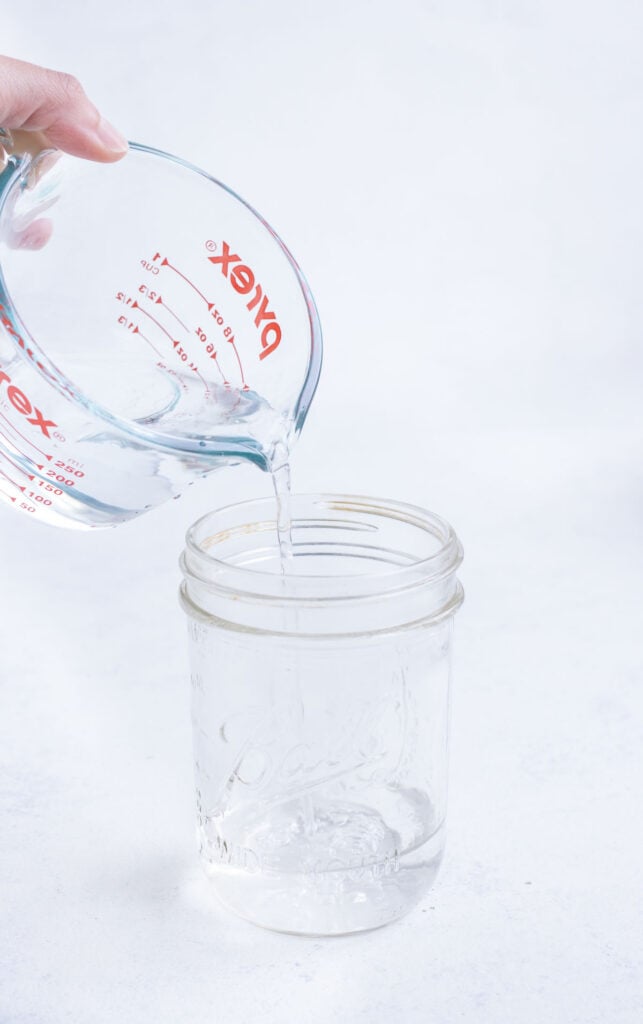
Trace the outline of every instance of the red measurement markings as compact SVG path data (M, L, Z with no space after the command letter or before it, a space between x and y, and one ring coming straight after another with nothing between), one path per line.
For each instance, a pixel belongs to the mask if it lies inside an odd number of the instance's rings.
M3 430L0 427L0 436L14 448L18 449L18 445L14 437L13 438ZM38 468L42 470L45 466L38 464ZM35 479L34 477L30 477L31 480Z
M160 351L156 348L151 340L142 332L138 326L135 326L132 333L140 335L150 346L153 350L159 357L162 362L163 357Z
M151 303L163 305L172 317L187 331L188 327L157 291L150 289L145 283L138 286L138 292L147 297ZM130 297L126 297L124 293L119 292L116 297L127 305L132 305L133 301Z
M53 457L52 455L46 453L41 449L32 441L18 430L18 428L8 419L4 413L0 412L0 416L4 419L11 429L49 461L51 461Z
M188 358L187 353L182 349L180 341L173 338L162 324L146 310L134 300L131 307L139 310L157 325L166 335L172 342L174 348L183 362L187 362ZM198 375L203 382L207 393L208 387L207 383L196 367L194 363L190 363L189 368L198 374ZM160 355L153 345L152 346L159 356ZM137 332L141 335L140 328Z
M231 387L218 361L216 354L214 354L212 358L220 374L223 381L225 387L227 388Z
M197 374L205 386L206 396L209 396L209 387L208 383L199 370L198 367L194 361L190 360L189 355L179 340L174 340L173 345L178 358L185 364L188 369Z
M211 316L216 325L222 330L223 336L223 340L227 341L233 348L240 370L243 390L248 390L241 361L235 342L235 336L229 325L224 326L225 321L216 307L210 310Z
M160 295L155 301L155 304L161 304L170 314L186 331L190 329L188 327L181 319L171 308Z
M247 383L246 384L243 368L239 354L235 344L234 337L227 340L231 344L235 354L239 367L241 375L242 383L242 390L246 391L249 390Z
M0 475L12 485L18 489L24 494L25 490L25 486L20 486L5 473L0 469ZM12 502L16 500L15 498L11 498Z
M213 343L208 342L207 335L200 326L195 331L201 343L205 345L205 350L210 359L214 361L224 383L225 387L229 388L230 386L218 361L217 352Z
M159 266L167 267L184 280L202 299L211 313L215 306L215 302L210 302L203 292L199 289L189 277L182 272L164 256ZM249 390L245 377L241 359L235 343L234 335L226 341L232 345L240 371L243 390ZM215 353L213 357L225 386L230 387L229 383L219 363ZM191 368L195 371L208 389L208 385L204 377L192 363ZM172 338L175 350L179 343ZM161 253L156 253L153 259L158 260ZM176 318L182 326L186 326L177 316ZM169 312L172 312L167 305L163 302ZM160 295L156 302L162 302ZM224 319L220 318L220 327ZM136 302L132 305L137 306Z
M229 381L228 381L222 368L218 360L217 353L214 351L208 353L213 362L214 361L218 371L226 388L230 387ZM212 346L208 346L208 350L209 348Z
M132 303L131 308L138 309L154 323L170 340L174 344L175 340L172 336L162 324L146 310L138 304L136 300Z
M128 298L125 303L132 309L136 309L151 320L170 340L181 361L187 363L189 357L182 347L180 341L174 338L162 324L136 301ZM141 331L139 327L131 322L127 325L125 317L118 319L134 334L139 334L147 343L159 358L159 365L165 370L171 373L164 360L163 355L154 344L150 338ZM194 362L189 362L189 369L196 373L202 381L207 395L209 395L208 383L198 370ZM153 300L148 296L155 303L162 301L161 297ZM187 390L184 384L182 390ZM175 318L181 323L180 318Z
M34 501L39 505L43 507L51 507L53 503L53 499L42 494L27 490L26 486L19 485L0 469L0 476L7 480L11 485L17 489L26 497ZM19 507L29 512L35 512L37 508L22 501ZM63 492L59 489L51 488L52 493L60 495ZM18 498L8 495L11 501L15 502ZM43 480L38 482L42 484Z
M193 372L200 378L204 385L205 389L205 396L209 397L210 394L209 385L207 381L203 376L196 366L197 365L192 365Z
M169 262L166 257L161 262L161 266L166 266L183 279L203 300L206 304L210 311L215 304L210 302L200 289L185 275L176 267Z
M183 379L173 370L169 367L163 364L163 369L168 373L175 378L179 386L184 392L188 392L188 387Z

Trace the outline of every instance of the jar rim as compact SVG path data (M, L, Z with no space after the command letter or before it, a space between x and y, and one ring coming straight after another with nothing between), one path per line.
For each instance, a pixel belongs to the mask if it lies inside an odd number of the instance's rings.
M253 510L262 521L255 526L275 525L276 498L272 497L233 503L205 514L190 526L186 534L186 548L181 559L181 569L185 575L218 592L254 602L278 600L282 604L296 603L313 604L330 601L347 602L436 584L455 573L463 558L463 548L452 526L441 517L419 506L403 502L357 495L311 493L291 495L293 503L309 502L311 507L334 512L358 513L397 520L423 530L437 540L439 547L425 557L419 557L405 565L363 574L347 573L299 573L285 576L260 568L236 565L211 553L211 548L219 538L227 540L234 532L234 527L197 540L208 520L215 526L216 519L234 511ZM240 533L249 532L246 525L236 528ZM293 523L301 518L294 514ZM204 538L211 542L204 547ZM273 511L272 519L267 513Z

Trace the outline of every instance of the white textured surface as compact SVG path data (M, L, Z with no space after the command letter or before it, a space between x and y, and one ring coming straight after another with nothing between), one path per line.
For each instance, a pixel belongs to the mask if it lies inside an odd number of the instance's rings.
M319 302L328 345L322 384L294 460L296 487L380 494L427 505L451 519L464 540L467 601L457 621L449 844L436 889L413 915L381 932L338 940L304 940L261 932L211 907L193 850L193 805L184 625L175 599L183 528L212 504L268 491L268 482L252 469L228 471L140 521L110 533L75 535L46 529L2 509L0 654L0 1024L168 1024L207 1020L260 1024L389 1023L635 1024L643 1016L640 781L642 765L643 371L640 312L642 15L639 5L519 2L355 3L140 4L76 5L73 16L41 0L22 0L19 17L3 25L4 51L73 71L129 136L182 153L234 185L273 222L302 262Z

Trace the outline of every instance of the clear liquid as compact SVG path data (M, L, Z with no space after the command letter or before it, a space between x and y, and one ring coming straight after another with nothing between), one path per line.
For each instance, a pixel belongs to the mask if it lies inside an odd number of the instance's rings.
M280 445L271 460L271 470L273 485L277 506L277 535L279 550L281 574L285 576L293 569L293 560L294 556L292 532L291 501L291 472L287 447Z
M286 577L294 572L294 548L292 532L291 493L291 472L287 445L283 444L277 446L272 457L271 468L273 483L277 506L277 532L281 573L284 580L284 590ZM306 743L306 712L297 650L292 649L288 669L291 679L293 708L301 742ZM310 794L304 794L301 798L299 809L305 833L309 838L314 834L316 826L313 799ZM285 632L297 634L299 625L296 607L291 609L287 607L284 611L283 620L283 628Z
M444 828L432 825L432 808L428 799L419 807L415 793L398 790L395 795L395 809L386 814L370 804L318 797L315 807L313 833L302 814L300 801L284 801L270 811L227 827L225 843L210 840L207 820L200 830L201 856L218 898L231 910L261 926L280 931L312 935L337 935L377 928L407 913L420 901L438 874L444 847Z
M88 528L119 525L181 494L190 484L220 468L248 459L264 470L281 469L288 457L288 440L293 427L264 398L252 391L203 382L191 375L147 366L123 379L110 372L109 362L75 360L73 372L90 394L97 389L96 380L101 380L105 405L124 421L124 428L116 428L81 405L75 406L51 394L48 382L34 372L30 364L16 357L0 365L14 386L21 389L54 425L45 433L25 422L25 416L9 402L6 388L0 388L0 497L33 517L63 527ZM145 430L148 441L136 434L137 429Z
M344 934L378 927L409 911L421 898L436 876L443 852L444 836L429 798L415 790L396 787L365 792L358 781L356 793L352 793L353 766L341 773L335 764L327 778L321 770L316 781L304 775L299 787L291 777L264 797L240 808L232 803L227 814L201 817L200 840L202 858L219 899L232 911L270 929L303 934ZM286 700L287 716L275 716L271 743L305 751L313 750L319 741L319 720L308 720L304 686L312 681L302 673L310 670L310 658L297 641L288 639L282 643L273 698L274 707ZM291 510L291 478L288 447L284 440L274 445L270 453L270 467L276 500L276 527L280 569L286 594L288 577L296 571ZM291 637L299 634L297 608L285 600L282 630ZM360 759L364 756L356 750L347 756ZM342 722L328 724L341 732ZM337 775L346 776L346 785Z
M363 762L364 753L356 748L348 753L345 772L335 763L315 780L303 768L300 780L294 775L275 780L262 797L258 791L254 799L237 801L249 754L242 751L240 765L227 772L236 796L213 813L212 805L201 808L199 833L202 859L217 896L233 912L267 928L301 934L343 934L376 928L406 913L420 900L437 875L445 838L429 798L415 789L394 786L364 789L353 761ZM306 703L311 671L310 656L300 639L297 606L285 599L281 631L288 636L280 643L277 672L267 666L273 708L282 706L283 714L273 716L269 743L297 751L312 751L319 742L319 717ZM272 477L276 503L276 538L284 595L288 596L288 580L297 570L291 506L291 476L287 425L266 408L254 429ZM344 722L328 720L330 730L342 732ZM207 763L207 749L197 756L199 763ZM317 682L324 685L322 668ZM276 771L281 760L277 755L274 760ZM252 743L260 744L254 733Z

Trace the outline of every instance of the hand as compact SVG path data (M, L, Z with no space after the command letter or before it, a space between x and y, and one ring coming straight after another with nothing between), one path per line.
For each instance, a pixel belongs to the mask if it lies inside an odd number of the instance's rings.
M87 97L80 83L72 76L0 55L0 126L10 131L14 140L14 150L36 152L49 147L57 148L75 156L102 162L113 162L123 157L128 149L127 141L111 124L104 119Z

